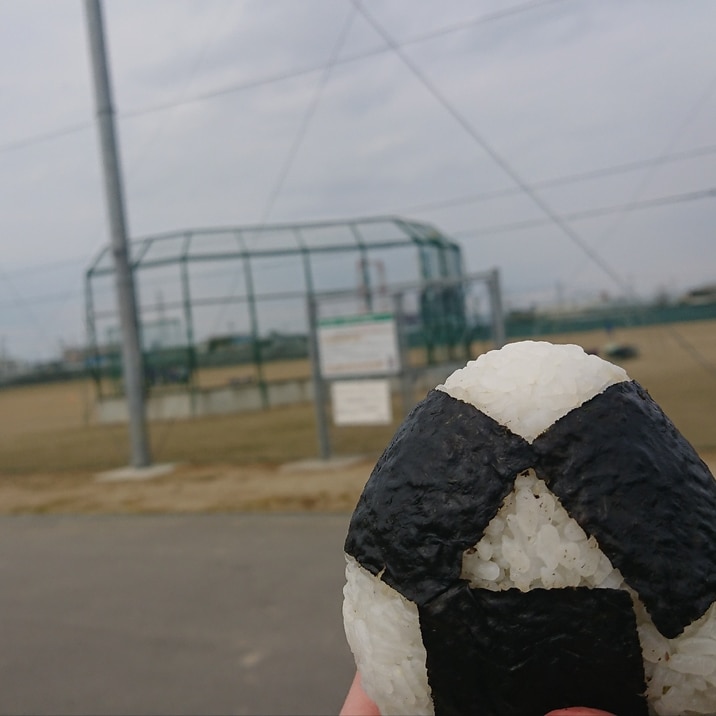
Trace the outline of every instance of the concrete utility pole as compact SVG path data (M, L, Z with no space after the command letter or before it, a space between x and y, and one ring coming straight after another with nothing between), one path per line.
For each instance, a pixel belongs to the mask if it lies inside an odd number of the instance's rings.
M139 333L139 325L134 283L129 257L120 166L115 135L114 116L100 0L85 0L85 6L98 121L99 135L114 264L122 337L122 360L124 387L128 406L131 453L131 466L136 468L147 467L151 461L146 428L143 375L143 363Z

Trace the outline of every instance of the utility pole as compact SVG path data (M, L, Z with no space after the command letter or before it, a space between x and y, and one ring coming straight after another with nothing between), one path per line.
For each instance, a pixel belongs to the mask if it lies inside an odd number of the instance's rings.
M146 426L143 375L143 363L139 333L139 325L134 282L129 256L120 166L117 149L111 91L100 0L85 0L85 7L98 122L99 136L115 273L117 297L119 308L122 339L122 361L124 388L128 406L131 458L130 463L133 468L147 467L151 462Z

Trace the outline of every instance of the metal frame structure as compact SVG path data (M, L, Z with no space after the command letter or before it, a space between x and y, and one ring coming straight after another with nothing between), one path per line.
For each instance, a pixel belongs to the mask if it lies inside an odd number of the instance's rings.
M399 365L396 369L382 374L372 371L369 375L358 373L341 375L340 380L356 380L381 378L398 381L404 417L415 406L416 377L426 369L412 366L409 359L408 317L406 311L406 300L411 293L424 295L431 293L440 297L457 296L463 299L472 287L479 284L486 286L490 306L488 334L479 338L489 338L493 348L498 349L506 343L506 336L499 271L493 269L482 273L436 279L403 285L391 291L390 300L391 316L396 322ZM322 374L318 336L321 307L352 294L348 290L314 295L307 297L310 329L310 340L312 375L319 454L322 459L329 459L332 454L329 420L327 408L328 387L333 379ZM439 370L444 373L438 380L443 380L452 371L474 357L471 352L475 338L472 323L468 319L463 322L459 336L449 342L447 360L440 363Z
M184 329L184 352L189 383L197 366L196 348L198 337L208 338L219 326L198 325L196 313L213 309L220 317L227 308L235 311L240 305L252 346L253 361L259 386L266 384L261 339L270 328L260 315L267 302L278 302L305 312L306 298L326 291L343 289L355 284L366 311L371 311L377 301L388 300L397 284L460 278L463 274L461 247L432 225L392 216L337 221L185 230L144 237L131 242L131 268L138 288L140 325L147 328L152 314L162 320L167 313L180 318ZM107 348L100 339L100 323L113 327L118 319L117 308L102 290L101 283L113 280L115 270L110 246L103 249L85 272L85 293L88 342L99 387ZM171 274L171 297L152 302L146 297L156 285L151 273L162 270ZM199 267L217 267L232 279L223 288L206 273L202 277ZM291 324L308 337L309 319L304 313ZM271 280L266 264L276 267ZM143 342L145 357L151 349ZM98 305L101 293L106 305Z

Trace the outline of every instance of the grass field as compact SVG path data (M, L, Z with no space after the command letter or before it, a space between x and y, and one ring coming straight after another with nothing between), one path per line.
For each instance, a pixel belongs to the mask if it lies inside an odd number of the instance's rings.
M127 464L127 427L98 425L93 422L93 388L89 382L76 382L15 388L0 390L0 475L104 470ZM574 342L588 349L600 348L609 340L635 345L640 356L622 363L628 372L646 388L700 453L716 454L716 321L707 321L617 330L610 338L603 331L546 337L559 343ZM217 464L247 465L261 463L278 464L317 456L317 443L313 406L300 405L266 411L151 424L150 429L153 456L156 461L202 465ZM394 431L395 425L386 427L333 429L332 438L336 454L378 455ZM278 378L309 373L306 361L292 361L268 366L267 375ZM219 385L241 375L242 368L223 368L205 372L200 378L201 385Z

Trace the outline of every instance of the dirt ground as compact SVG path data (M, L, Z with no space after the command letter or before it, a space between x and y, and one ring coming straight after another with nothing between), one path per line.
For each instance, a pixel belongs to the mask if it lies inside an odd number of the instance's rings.
M229 465L194 466L176 465L166 474L148 479L106 479L106 474L68 473L57 474L7 475L0 480L0 514L47 513L103 513L108 514L131 513L137 514L231 512L244 511L293 512L349 512L353 510L373 466L373 460L345 458L323 464L318 461L305 461L278 466L258 465L241 466ZM716 451L701 455L716 476Z
M316 454L315 416L311 404L290 406L260 412L161 422L151 425L152 453L158 462L176 463L172 472L150 479L98 480L97 472L122 465L126 457L126 426L97 424L93 419L93 389L88 380L22 387L0 390L0 514L39 513L167 513L260 511L296 511L351 512L377 458L395 426L377 426L333 430L334 455L363 455L359 460L336 459L326 464L304 459ZM638 356L625 365L631 377L643 385L716 474L716 325L713 321L621 329L608 339L638 347ZM554 342L575 342L587 348L601 347L607 338L602 330L588 333L553 337ZM277 377L300 374L309 367L305 360L272 364ZM224 384L243 367L208 370L202 382Z
M325 464L315 461L292 463L281 466L259 465L240 466L216 464L208 466L176 465L166 474L146 479L106 479L106 474L70 473L3 475L0 481L0 514L47 513L173 513L200 512L271 511L293 512L304 511L351 512L373 467L373 462L365 459L339 459Z

